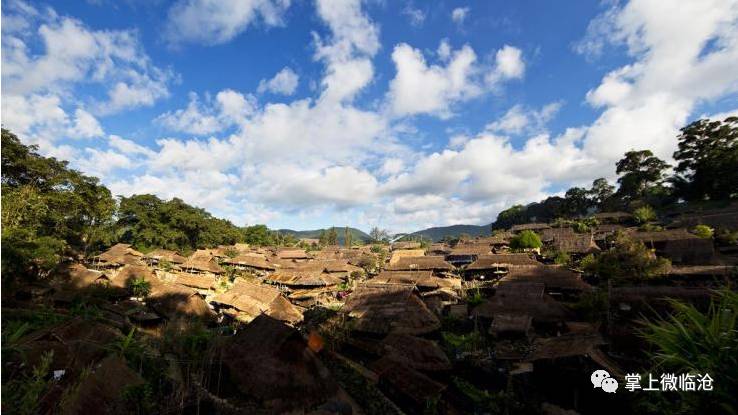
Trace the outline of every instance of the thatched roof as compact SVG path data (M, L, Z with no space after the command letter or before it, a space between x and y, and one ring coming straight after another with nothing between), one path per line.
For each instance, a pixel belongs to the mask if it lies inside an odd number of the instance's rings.
M104 272L88 269L81 264L72 264L62 271L68 278L67 282L71 288L78 289L83 289L92 287L98 284L105 284L110 283L110 279Z
M656 250L659 255L669 257L673 262L695 263L699 264L711 260L714 254L714 248L712 240L700 238L688 232L684 229L674 229L654 232L630 232L629 234L633 239L641 241L647 246Z
M268 285L251 283L239 278L230 290L214 297L211 302L218 305L236 310L239 317L246 320L250 320L263 313L279 320L294 323L302 320L302 315L299 310L286 300L277 288Z
M330 286L339 284L343 281L339 278L327 273L322 272L322 270L315 270L305 271L297 269L285 269L283 270L279 270L266 277L267 280L274 283L290 286Z
M422 246L420 242L410 241L399 241L401 242L396 242L391 245L391 249L394 250L413 250L418 249Z
M548 242L552 241L557 238L566 237L570 237L575 235L573 228L569 227L558 227L556 228L552 228L544 229L540 232L541 236L541 240L544 242Z
M624 229L623 225L615 224L599 224L593 233L594 240L603 240L608 236L613 235L616 231Z
M371 369L378 375L381 383L386 383L396 391L415 402L417 404L425 406L431 400L437 399L446 387L425 375L402 363L396 361L389 357L385 357L371 364Z
M360 331L384 334L389 333L422 334L434 331L440 327L440 323L438 319L415 294L412 286L367 284L359 285L348 298L342 310L355 320L354 329Z
M112 273L110 286L116 288L127 288L132 281L136 279L142 279L148 282L153 286L161 283L161 280L155 276L151 269L144 265L125 265L116 272Z
M535 267L518 267L510 268L510 272L499 281L508 282L537 282L545 284L546 290L554 290L559 289L568 290L587 291L591 290L591 286L582 280L580 275L562 266L544 265Z
M684 227L691 228L700 224L709 226L718 229L738 230L738 206L726 209L684 215L676 219L673 223L668 226L672 227Z
M132 245L119 243L110 248L106 251L93 258L105 265L142 265L141 258L145 255L130 247Z
M510 297L526 297L540 299L544 296L545 284L540 282L527 282L511 281L506 282L504 281L497 284L495 294L495 296Z
M637 229L629 230L629 232L631 238L645 242L661 242L670 241L693 240L703 240L685 229L674 229L659 231L638 231Z
M682 266L671 266L670 268L669 275L676 276L725 276L738 272L738 267L734 265L684 265Z
M429 246L428 251L429 254L438 254L445 255L450 252L451 252L451 248L450 247L443 243L434 243Z
M207 259L206 255L202 254L196 255L194 254L180 267L186 270L190 270L214 273L215 274L221 274L226 271L216 263L213 258Z
M390 265L387 269L400 271L401 270L427 270L446 271L450 271L454 269L453 265L445 261L443 257L439 256L423 256L419 257L405 257L401 258L395 263Z
M233 258L224 259L223 263L228 265L241 266L264 270L274 270L275 268L274 264L267 261L266 260L263 255L255 254L241 254Z
M212 318L214 314L205 301L194 289L177 284L169 283L162 283L152 287L151 292L147 298L147 303L158 313L171 320L183 317L189 317Z
M569 318L571 313L562 305L550 296L544 295L540 298L536 298L524 296L511 296L507 297L495 295L484 302L475 308L472 313L478 316L492 319L497 315L501 314L514 315L523 315L532 317L534 320L544 322L553 322L564 321Z
M600 248L596 244L591 234L573 234L565 236L560 236L553 238L552 247L559 252L577 254L586 254L600 251Z
M610 291L610 302L646 302L659 301L667 298L687 300L710 299L714 293L707 288L689 287L659 286L634 286L630 287L613 287Z
M417 257L425 255L425 249L401 249L392 251L390 259L388 264L393 264L397 262L400 258L407 257Z
M527 266L537 266L542 265L541 263L527 254L523 253L513 253L511 254L489 254L478 257L476 261L472 263L465 268L467 271L474 270L483 270L496 269L500 267Z
M590 355L598 346L606 344L599 334L581 335L576 334L574 335L565 335L557 337L545 338L537 338L534 342L529 353L524 360L528 361L534 361L538 360Z
M194 274L183 272L179 272L174 274L174 278L173 282L178 284L197 289L202 289L209 290L215 288L216 282L216 277L208 275Z
M282 248L277 250L276 255L281 259L309 259L310 257L304 249L294 248Z
M515 236L512 232L506 231L498 231L497 233L491 236L485 237L480 237L475 239L472 243L479 244L486 244L491 246L498 245L506 245L511 241L509 240Z
M155 249L144 256L149 259L153 259L159 261L164 260L174 264L181 264L186 262L187 258L179 254L178 252L164 249Z
M434 371L451 369L451 364L448 358L435 341L425 339L404 334L389 334L382 342L386 351L386 356L391 359L403 363L409 367L418 370Z
M491 253L491 245L484 243L466 243L462 244L458 244L449 252L448 256L479 256Z
M632 218L632 214L625 212L617 211L619 212L600 212L593 215L594 218L600 221L621 221L626 220Z
M229 340L223 349L223 361L227 367L233 384L244 394L260 401L273 413L281 413L293 410L307 409L323 402L334 396L338 389L330 373L322 364L316 355L309 347L298 331L280 321L263 314L261 314Z
M550 228L551 226L545 223L528 223L526 224L521 224L513 225L510 230L511 232L516 233L526 230L537 231Z
M443 288L460 288L461 284L460 280L456 278L441 278L433 276L433 271L428 270L426 271L383 271L378 275L370 280L371 283L382 284L404 284L415 285L419 287L432 289Z
M493 320L489 330L490 334L498 335L502 333L510 332L515 333L528 333L532 324L532 318L530 315L522 314L509 314L502 313L493 315Z

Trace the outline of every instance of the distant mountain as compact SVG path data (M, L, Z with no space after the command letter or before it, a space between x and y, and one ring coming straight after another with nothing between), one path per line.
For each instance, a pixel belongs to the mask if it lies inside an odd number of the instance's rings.
M288 229L279 229L278 232L285 234L290 234L298 238L302 238L319 239L321 232L326 231L331 228L325 228L327 229L322 229L299 231ZM349 227L349 231L353 241L358 241L367 242L371 240L371 237L366 233L358 229ZM335 227L338 238L339 245L344 245L344 227Z
M442 227L434 227L414 232L407 235L411 238L416 238L421 237L424 239L429 239L435 242L442 240L445 237L457 237L462 234L466 234L472 237L490 235L491 233L490 229L491 224L486 225L454 225Z

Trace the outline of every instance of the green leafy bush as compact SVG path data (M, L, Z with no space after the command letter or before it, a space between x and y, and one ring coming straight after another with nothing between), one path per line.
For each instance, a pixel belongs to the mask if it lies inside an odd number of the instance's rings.
M705 239L709 239L713 237L714 233L714 229L706 225L701 224L696 226L693 230L693 233L699 237Z
M601 279L646 279L665 274L669 271L671 263L668 259L658 257L641 242L633 240L623 233L619 232L615 235L614 247L592 258L587 257L582 261L581 266L586 273L597 276Z
M542 242L539 236L535 232L528 230L524 230L519 234L511 239L510 244L510 248L514 250L535 249L542 247Z
M633 213L633 217L638 224L644 224L655 220L657 216L655 210L650 206L646 205L636 209Z

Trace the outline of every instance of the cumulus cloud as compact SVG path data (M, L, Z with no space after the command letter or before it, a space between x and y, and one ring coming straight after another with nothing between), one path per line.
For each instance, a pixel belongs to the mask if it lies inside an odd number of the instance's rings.
M206 104L201 102L197 94L192 91L189 95L189 102L186 108L167 112L157 117L155 121L169 130L197 135L206 135L222 131L242 121L255 111L256 101L253 96L245 96L233 90L224 90L219 92L213 101L208 95Z
M486 125L485 129L489 131L494 132L515 135L523 133L535 133L543 131L546 125L558 112L562 106L562 102L554 102L546 105L539 110L527 109L521 104L514 105L499 119Z
M425 21L426 17L426 13L422 10L418 8L413 7L409 2L402 11L402 14L407 17L411 25L417 27L422 26Z
M391 108L395 115L400 116L419 114L432 114L445 118L450 117L453 104L474 98L493 88L502 80L521 77L524 70L521 54L518 49L506 45L497 52L496 64L490 69L477 62L477 55L468 44L455 51L451 50L448 41L444 39L440 44L437 53L445 65L427 63L421 51L403 43L395 46L392 56L397 72L390 84L388 95ZM486 70L487 75L482 76Z
M470 11L470 7L458 7L453 9L451 14L451 18L453 22L460 25L463 24L467 17Z
M2 35L3 124L29 142L41 146L42 151L52 154L73 157L75 152L68 146L62 147L57 144L62 139L92 138L104 136L103 128L96 117L138 106L149 105L169 94L168 85L175 77L170 71L155 67L141 45L135 30L93 30L78 20L57 14L51 7L37 8L19 1L12 1L4 5ZM71 92L80 84L91 85L109 99L103 101L74 99Z
M281 70L272 78L268 80L263 79L259 83L257 90L260 93L269 92L277 94L292 95L295 91L298 85L299 77L291 68L286 67Z
M213 45L227 42L246 30L249 26L258 22L267 27L284 25L284 15L290 5L290 0L178 0L169 10L164 32L165 39L173 45L177 45L185 43L196 43L208 45Z

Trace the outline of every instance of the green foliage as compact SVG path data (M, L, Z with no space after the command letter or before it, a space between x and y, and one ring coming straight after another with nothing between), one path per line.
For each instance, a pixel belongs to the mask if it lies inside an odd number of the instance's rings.
M169 201L164 201L153 195L135 195L127 198L122 196L119 207L117 226L121 235L120 241L128 243L139 249L157 248L158 247L183 252L189 252L199 248L223 245L231 245L238 242L242 242L245 238L244 232L227 220L215 218L205 210L191 206L176 198Z
M738 245L738 231L732 231L724 229L717 234L716 239L717 243L724 246L733 246Z
M658 257L641 242L633 240L619 231L615 236L614 247L601 253L596 257L588 257L581 261L581 266L586 273L596 276L603 280L612 279L618 280L627 279L649 279L667 273L670 267L670 263L668 259Z
M540 237L535 232L528 230L524 230L519 234L512 238L510 242L510 248L514 250L535 249L540 248L542 244Z
M243 234L244 242L254 246L264 246L271 245L275 244L273 233L268 229L266 225L254 225L245 227L242 232Z
M714 234L714 229L706 225L701 225L701 224L694 227L693 232L694 234L701 238L708 239L712 238Z
M678 403L680 413L735 413L735 409L738 405L738 396L735 392L738 388L738 312L738 293L726 289L717 292L707 312L700 311L694 305L672 300L673 313L666 317L658 317L642 322L641 336L652 345L651 357L655 364L653 371L664 372L703 374L708 373L714 381L714 391L708 393L678 392L680 399Z
M52 382L50 375L53 358L53 349L42 355L39 364L33 367L30 374L26 374L17 379L12 380L3 385L3 397L4 403L13 402L7 406L3 404L3 411L10 414L29 415L38 414L38 406L44 394L49 388Z
M714 121L703 119L696 121L681 129L681 133L678 137L679 142L678 149L673 156L678 163L675 169L676 176L671 180L680 196L687 200L721 200L738 197L738 134L738 117L730 117L722 121Z
M592 322L599 322L604 321L608 311L609 305L609 299L606 290L597 290L595 291L583 294L579 299L572 307L584 320Z
M639 231L648 232L660 232L664 230L662 226L651 223L645 223L638 227Z
M471 383L461 378L454 376L451 380L454 387L461 392L462 395L472 402L475 409L475 413L489 413L494 414L503 413L509 397L503 390L496 393L491 393L486 390L479 389Z
M321 231L319 238L320 244L324 246L337 245L338 237L337 231L333 227L326 230Z
M89 177L69 168L67 162L41 156L37 153L38 147L23 145L17 137L6 129L2 129L2 209L3 279L9 277L42 275L56 264L68 250L84 253L108 245L112 237L112 216L116 206L109 190L100 184L97 178Z
M527 221L526 208L521 205L515 205L505 210L504 210L498 214L494 227L501 229L505 229L509 228L513 225L523 223Z
M554 263L560 265L566 265L570 263L571 262L571 258L569 254L565 252L557 251L553 257Z
M484 298L481 293L479 289L476 289L473 294L468 296L466 300L469 307L473 308L485 301L484 300Z
M151 286L150 282L141 277L132 279L129 283L129 288L133 296L138 297L147 297L151 290Z
M441 334L444 345L451 355L455 355L462 352L474 352L479 350L483 345L483 339L479 332L475 331L467 334L456 334L443 331Z
M669 166L667 163L653 155L650 150L643 150L639 151L630 151L625 153L624 158L616 163L616 172L620 176L618 180L620 187L616 194L621 199L625 201L637 200L646 196L656 187L660 186L664 178L664 172Z
M650 206L646 205L633 210L633 217L638 224L645 224L655 220L657 216L655 210Z

